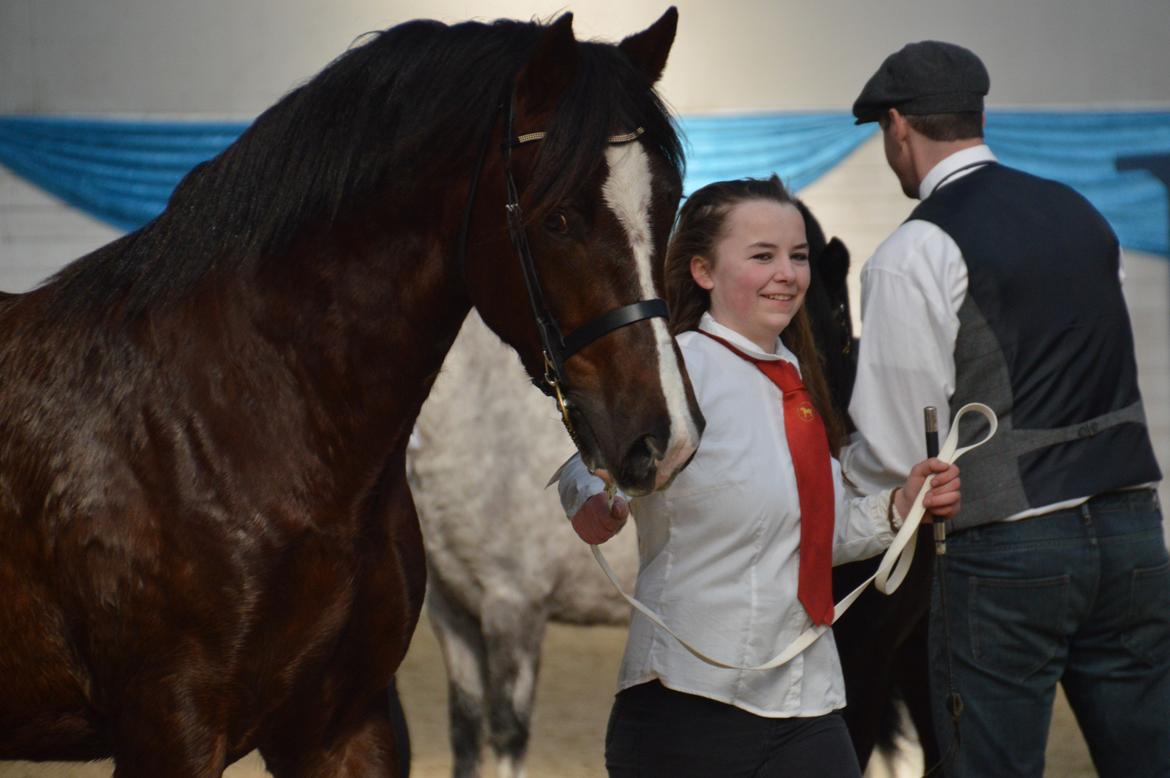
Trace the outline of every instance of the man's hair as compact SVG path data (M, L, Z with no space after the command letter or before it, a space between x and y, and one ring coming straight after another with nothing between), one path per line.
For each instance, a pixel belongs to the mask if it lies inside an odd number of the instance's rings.
M960 112L953 113L918 115L906 115L906 120L915 131L931 140L938 141L952 141L983 138L983 112Z

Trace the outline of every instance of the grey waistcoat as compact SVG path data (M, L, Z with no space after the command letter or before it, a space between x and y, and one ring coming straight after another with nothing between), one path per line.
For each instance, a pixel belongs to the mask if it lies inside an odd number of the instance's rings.
M996 521L1029 509L1160 480L1138 389L1131 328L1118 277L1118 244L1112 229L1088 202L1069 187L992 163L940 189L917 207L909 218L933 222L956 241L968 269L968 293L958 312L960 324L955 348L956 390L951 400L951 414L968 401L987 403L999 416L999 432L991 442L967 455L962 462L963 508L950 525L956 530ZM963 442L983 434L982 420L961 432Z

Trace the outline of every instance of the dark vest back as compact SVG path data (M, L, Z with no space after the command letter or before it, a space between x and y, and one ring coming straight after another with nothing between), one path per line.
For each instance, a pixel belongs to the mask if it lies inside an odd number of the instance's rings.
M960 322L955 351L956 385L950 413L972 400L987 403L1001 420L996 439L963 458L963 509L953 522L955 529L987 523L1033 508L1161 479L1147 430L1137 380L1132 331L1119 280L1118 241L1106 221L1082 196L1064 185L991 163L939 189L916 208L909 218L935 223L957 243L968 269L968 293L958 313ZM968 441L983 432L975 426L961 435Z

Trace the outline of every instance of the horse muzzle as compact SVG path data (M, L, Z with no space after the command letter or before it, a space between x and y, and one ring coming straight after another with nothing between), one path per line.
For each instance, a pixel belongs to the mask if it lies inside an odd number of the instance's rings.
M616 484L623 492L632 497L642 496L667 487L693 458L705 423L700 414L697 419L678 420L683 422L681 430L663 430L644 434L637 437L627 446L621 455L616 467L610 470Z

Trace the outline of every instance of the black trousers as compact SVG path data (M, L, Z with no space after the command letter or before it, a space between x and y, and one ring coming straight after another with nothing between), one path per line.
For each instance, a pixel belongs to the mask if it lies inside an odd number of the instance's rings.
M838 713L806 718L766 718L711 699L670 690L654 680L617 693L606 736L606 765L611 778L776 778L860 778L860 769L843 719Z

